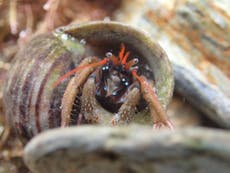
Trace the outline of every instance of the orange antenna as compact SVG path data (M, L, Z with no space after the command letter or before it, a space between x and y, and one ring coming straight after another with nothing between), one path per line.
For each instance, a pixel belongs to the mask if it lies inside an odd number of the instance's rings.
M63 80L72 75L78 71L83 69L87 67L91 67L91 68L103 65L109 61L107 60L109 59L105 58L104 59L98 62L90 64L86 64L86 65L79 66L68 72L55 81L52 86L54 87L52 88L54 88L62 82Z
M126 52L126 53L122 60L122 64L126 64L127 59L130 53L131 52Z
M125 47L124 43L121 43L121 49L119 53L119 58L122 63L122 60L124 56L125 51Z
M119 63L119 61L116 56L112 55L110 58L112 61L114 65L118 65Z

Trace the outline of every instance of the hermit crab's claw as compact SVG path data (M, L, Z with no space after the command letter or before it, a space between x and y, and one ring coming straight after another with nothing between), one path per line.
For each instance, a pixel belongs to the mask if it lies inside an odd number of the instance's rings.
M153 88L152 84L150 84L144 76L138 76L135 70L133 70L132 73L135 78L139 81L141 89L141 92L144 98L148 104L152 118L153 118L154 125L153 127L154 129L158 129L164 126L167 127L172 130L174 129L173 125L168 118L168 117L158 98L152 88Z

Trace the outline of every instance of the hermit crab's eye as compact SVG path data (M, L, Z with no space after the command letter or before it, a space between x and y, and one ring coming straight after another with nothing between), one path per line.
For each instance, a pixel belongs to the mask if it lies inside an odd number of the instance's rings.
M136 64L139 62L138 58L134 58L133 60L135 65Z

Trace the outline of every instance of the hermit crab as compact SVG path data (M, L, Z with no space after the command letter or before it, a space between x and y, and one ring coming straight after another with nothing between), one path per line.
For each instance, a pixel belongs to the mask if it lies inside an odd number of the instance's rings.
M116 22L110 22L100 21L68 26L59 28L51 33L38 36L32 39L23 50L19 51L15 59L13 66L8 75L8 79L4 88L4 101L7 123L22 136L28 139L41 131L60 126L64 127L72 125L85 124L98 124L114 126L127 124L131 122L138 122L144 112L151 112L148 116L147 124L153 124L157 128L165 126L173 129L172 125L165 112L166 107L171 98L174 84L171 65L165 53L159 45L153 41L153 39L144 32L130 26Z

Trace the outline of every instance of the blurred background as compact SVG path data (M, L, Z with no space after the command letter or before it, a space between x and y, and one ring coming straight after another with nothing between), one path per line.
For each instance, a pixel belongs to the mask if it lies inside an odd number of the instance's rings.
M0 0L0 112L0 130L1 140L8 140L0 148L0 173L11 172L15 173L22 172L28 172L21 161L22 145L15 137L7 138L4 127L2 100L2 89L6 75L17 51L22 48L31 38L40 34L49 32L60 26L79 23L96 20L114 21L118 21L135 26L147 33L157 42L163 47L172 63L175 77L175 90L173 98L168 108L168 115L176 128L204 126L219 129L230 129L230 22L230 2L227 0L122 0L67 0L63 1L59 0Z

